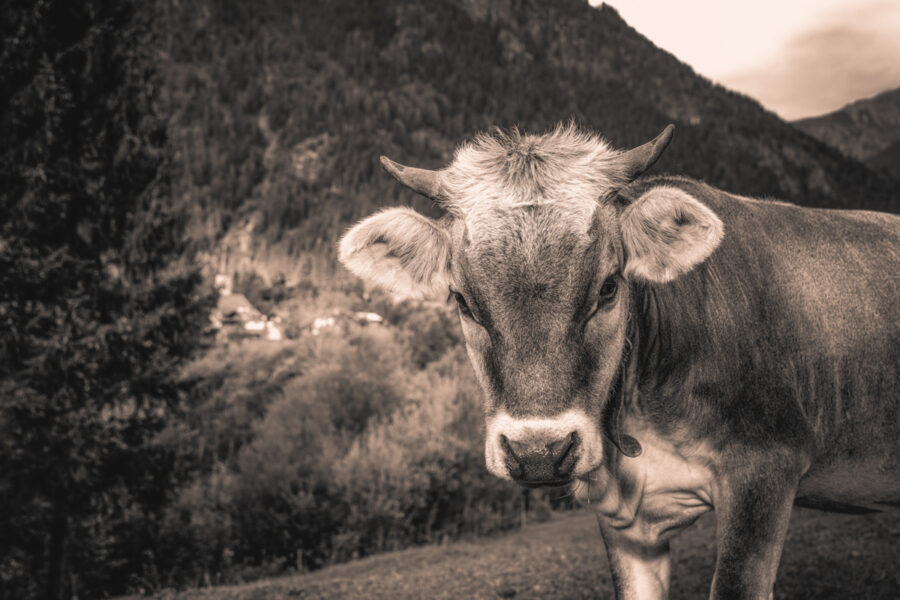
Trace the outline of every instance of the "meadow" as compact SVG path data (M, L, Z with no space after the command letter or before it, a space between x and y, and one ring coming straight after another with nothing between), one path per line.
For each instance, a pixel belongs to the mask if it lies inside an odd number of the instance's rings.
M530 523L513 532L476 540L472 539L388 553L325 568L317 572L263 580L251 584L216 587L182 592L166 591L153 595L154 600L285 600L289 598L360 600L390 599L405 600L466 598L492 600L499 598L575 600L612 597L613 593L604 549L599 537L594 516L587 509L553 515L550 521ZM775 587L775 597L796 600L895 599L900 591L900 576L896 567L900 559L900 522L894 514L841 515L797 508L793 515ZM714 570L715 518L710 513L673 541L672 600L706 597Z

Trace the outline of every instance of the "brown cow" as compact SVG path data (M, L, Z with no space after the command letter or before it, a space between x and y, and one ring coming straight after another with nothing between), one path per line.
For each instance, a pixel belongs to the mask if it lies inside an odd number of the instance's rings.
M437 222L406 208L387 209L355 225L340 242L340 258L352 272L397 292L422 296L455 295L469 356L485 395L487 468L497 476L531 486L574 484L577 495L597 511L619 598L665 598L669 580L669 540L707 511L716 509L718 554L711 598L770 598L792 504L853 511L877 510L900 501L900 220L884 213L806 209L790 204L739 197L690 179L667 177L634 180L655 162L672 137L671 125L653 141L627 152L616 151L594 135L569 126L543 135L485 134L459 148L451 165L437 172L406 167L382 157L385 168L402 183L440 203L448 215Z

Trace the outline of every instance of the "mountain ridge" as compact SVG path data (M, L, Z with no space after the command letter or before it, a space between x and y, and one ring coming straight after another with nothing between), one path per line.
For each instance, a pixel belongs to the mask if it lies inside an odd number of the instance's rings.
M825 143L836 148L848 156L866 164L873 168L883 170L889 173L895 178L900 179L900 87L885 91L871 97L856 100L835 111L819 116L802 119L794 122L795 126Z
M652 138L669 122L677 124L676 138L654 169L700 179L730 192L786 200L810 206L898 211L898 184L794 128L753 100L714 84L631 28L609 4L594 8L579 0L508 0L504 2L394 0L373 5L341 0L321 5L298 5L280 0L263 0L251 10L232 0L209 0L170 6L165 20L173 142L185 165L175 189L195 204L194 236L226 270L257 270L265 279L284 274L290 279L343 277L334 260L334 241L350 223L384 206L402 203L433 215L437 211L427 201L398 186L380 170L376 158L383 153L404 164L436 169L448 163L457 144L475 133L496 126L542 131L569 119L600 133L617 148L631 147ZM233 231L252 232L250 248L240 252L220 245Z

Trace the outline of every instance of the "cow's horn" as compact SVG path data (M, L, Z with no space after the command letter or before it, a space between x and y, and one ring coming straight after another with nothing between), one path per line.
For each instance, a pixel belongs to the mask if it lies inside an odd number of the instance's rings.
M387 172L403 185L424 196L436 201L442 200L443 198L439 174L435 171L405 166L395 162L385 156L381 156L380 159L382 165Z
M656 138L644 144L623 153L619 156L619 162L624 165L626 177L629 182L634 180L652 166L666 148L671 140L674 130L674 125L669 123Z

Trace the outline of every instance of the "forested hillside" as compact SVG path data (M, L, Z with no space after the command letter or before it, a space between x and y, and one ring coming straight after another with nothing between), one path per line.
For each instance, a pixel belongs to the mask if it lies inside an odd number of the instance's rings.
M795 126L826 143L840 150L847 155L863 162L876 169L882 169L900 180L900 88L881 93L874 97L855 101L836 111L822 116L804 119L794 122Z
M265 0L250 4L233 0L204 0L197 2L168 2L165 22L168 95L174 141L183 170L176 189L196 204L194 236L212 246L223 271L255 270L266 280L284 273L291 282L342 275L331 258L334 240L350 222L385 204L404 202L427 210L426 202L401 189L379 170L377 158L381 153L417 166L437 167L447 163L456 144L471 133L498 125L540 130L569 117L601 132L617 146L631 146L651 138L669 121L678 124L676 136L656 170L691 175L738 193L784 198L804 205L897 210L898 186L792 127L754 101L712 84L634 31L608 5L595 10L582 0L395 0L373 3L339 0L323 3Z

